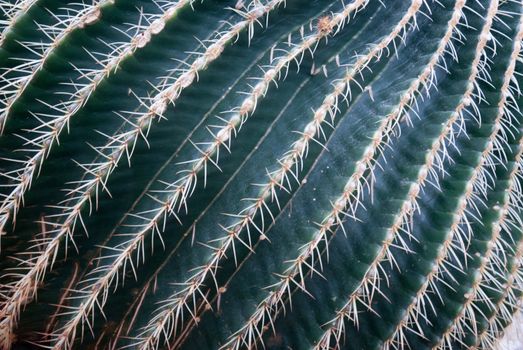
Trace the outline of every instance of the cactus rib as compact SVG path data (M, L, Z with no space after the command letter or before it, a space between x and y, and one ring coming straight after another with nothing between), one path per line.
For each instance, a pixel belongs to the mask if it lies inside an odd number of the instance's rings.
M405 330L416 332L412 326L419 326L417 321L423 309L420 305L431 305L427 292L430 289L439 295L435 282L438 280L443 268L451 276L451 272L444 266L449 258L457 254L454 249L458 249L464 253L466 244L470 237L470 232L465 232L461 227L462 222L470 229L467 223L467 204L474 198L479 198L478 193L477 186L480 187L479 193L484 193L480 186L486 186L486 180L481 173L485 171L484 164L492 164L492 160L488 158L494 148L493 144L489 142L482 155L479 163L472 173L467 184L465 193L460 199L455 217L434 263L433 268L426 277L423 284L416 294L415 298L409 305L402 320L398 323L397 327L384 343L384 348L402 348L405 344L406 340L405 335ZM490 4L485 23L481 32L471 73L467 90L463 97L470 99L473 95L475 81L479 74L479 70L484 66L480 64L482 57L486 57L485 49L489 40L492 24L498 8L498 0L493 0ZM498 129L495 129L491 136L496 139ZM475 108L475 114L479 113L479 109ZM464 104L464 98L460 104Z
M498 249L503 248L501 238L501 231L508 214L511 202L506 201L501 210L499 219L493 224L492 231L492 236L487 245L487 250L481 259L481 263L470 291L465 294L465 301L459 313L452 321L450 325L444 333L438 344L433 347L435 349L452 349L454 343L460 344L466 346L463 339L464 335L464 331L467 327L471 328L474 334L478 334L476 314L475 310L479 310L477 303L484 303L491 310L495 307L494 303L485 293L488 283L492 281L495 275L489 272L490 265L497 267L505 266L506 262L503 255L499 255ZM509 181L513 182L519 169L512 173ZM522 155L521 149L516 157L520 160ZM514 187L510 186L508 191L513 191ZM505 197L511 199L510 194ZM523 137L520 143L523 144ZM497 287L502 290L502 286ZM471 325L467 326L468 321Z
M493 225L492 230L492 237L488 244L487 251L483 257L479 269L480 273L477 276L462 308L459 314L454 319L436 347L440 347L445 349L452 348L452 343L455 341L462 345L462 340L464 323L469 319L473 323L474 333L477 333L474 311L476 302L483 302L487 303L489 308L493 307L492 303L485 294L483 289L484 279L492 275L486 273L487 265L493 262L498 266L503 266L507 263L504 261L495 262L495 259L500 259L501 257L497 255L495 247L500 243L499 238L502 227L506 227L504 224L511 203L507 201L503 206L499 213L500 217ZM520 15L519 30L516 36L514 48L510 58L510 63L505 73L503 84L501 88L501 99L498 104L497 117L495 121L495 133L490 138L489 143L498 145L493 148L500 148L502 140L495 141L499 136L506 137L502 131L502 126L510 127L511 123L511 119L507 104L507 100L515 98L511 94L510 86L514 78L516 62L521 53L523 36L523 15ZM509 182L513 183L519 169L516 167L511 176ZM517 164L522 156L523 150L519 150L515 160ZM514 187L510 186L509 191L513 191ZM506 195L505 198L510 200L510 195ZM523 137L518 144L523 144Z
M162 312L164 316L157 315L154 320L161 319L161 322L152 322L146 329L143 333L151 333L144 343L157 344L156 338L164 333L159 324L172 324L169 320L173 317L178 318L182 310L189 307L185 304L193 298L195 294L202 294L200 289L209 275L214 276L215 272L228 249L232 246L234 259L237 260L233 241L238 240L241 244L251 249L250 226L263 234L265 230L264 218L265 212L272 216L265 201L270 198L278 204L276 190L286 187L285 183L290 186L289 173L297 180L300 164L306 156L309 142L317 136L324 135L322 127L328 112L334 120L338 97L345 88L337 85L337 91L325 97L323 105L315 111L313 120L305 128L301 133L302 137L293 143L293 148L286 153L278 162L281 168L269 174L270 180L267 184L261 185L260 196L255 199L248 199L253 203L244 209L238 214L230 214L230 216L237 217L239 221L227 227L222 227L228 235L215 241L221 241L220 248L212 248L214 252L206 265L199 267L197 272L183 284L187 286L184 292L180 292L171 298L166 308ZM266 74L274 69L273 76L279 75L293 59L294 60L306 50L311 50L316 42L327 35L327 32L319 32L297 45L289 54L277 59L278 63L268 70ZM346 7L342 12L332 15L332 22L329 28L335 28L343 25L353 12L365 5L367 1L357 1ZM258 213L262 218L262 224L260 228L254 223L253 219ZM248 231L248 242L241 239L238 234L244 229ZM201 153L208 158L213 154L207 151ZM242 113L244 102L240 108L240 117L245 113ZM252 91L260 90L257 84ZM248 96L247 100L258 101ZM155 328L154 331L148 331L147 328ZM256 103L249 103L251 107ZM216 140L220 142L224 140Z
M2 0L0 3L0 9L6 16L8 18L0 22L1 26L2 25L0 33L0 47L3 45L8 35L13 29L16 24L20 19L38 0L17 0L14 4L8 0Z
M167 21L176 15L180 8L192 3L195 0L180 0L163 9L162 15L142 15L145 21L150 24L130 38L130 41L111 46L112 50L103 60L95 59L100 65L101 69L85 71L81 69L77 69L81 75L87 82L83 83L71 82L76 91L70 95L68 101L60 105L50 106L55 114L51 115L45 114L34 114L42 123L29 131L36 138L24 137L26 145L35 146L35 149L29 149L23 150L32 154L27 160L23 161L14 158L9 161L21 164L18 168L2 175L14 179L10 193L5 195L0 206L0 232L4 229L11 217L14 223L20 205L23 201L24 194L30 189L33 180L40 170L53 145L58 142L59 137L64 129L68 127L71 119L86 103L101 83L111 74L117 71L121 64L137 50L146 46L154 35L158 35L163 29ZM56 40L64 40L66 34L80 26L71 24ZM91 14L93 10L80 12L77 19L74 23L81 22L83 18ZM30 81L29 79L20 91L20 96ZM45 63L45 57L38 66L42 68ZM46 122L42 120L51 117L51 121ZM58 44L53 44L50 48L58 46ZM11 105L16 101L12 100ZM100 7L105 3L100 3Z
M258 308L254 312L247 323L231 336L223 348L237 349L243 344L248 346L256 342L256 338L260 337L261 333L258 329L259 322L265 323L266 318L272 323L271 312L282 300L283 296L290 290L291 284L295 284L299 288L304 290L303 279L301 284L294 279L298 276L303 276L302 272L305 265L313 268L307 261L317 252L320 261L321 256L318 246L326 237L327 233L332 231L332 228L341 222L341 217L347 214L343 211L351 196L358 197L353 195L352 191L362 192L362 185L351 177L346 187L347 191L334 202L332 211L323 221L318 232L313 241L303 247L300 256L293 260L293 265L289 267L279 282L270 287L277 290L270 293L268 297L260 303ZM344 89L338 89L334 92L343 91L354 78L354 72L362 70L358 67L367 66L374 57L379 57L382 51L402 33L421 7L423 1L413 1L407 12L389 35L371 49L369 53L360 57L345 77L340 83L345 85ZM369 163L365 160L357 163L356 175L358 179L362 177ZM394 123L394 118L387 118L383 124L383 132L392 130L388 122ZM376 139L376 148L380 148L383 138ZM353 214L356 208L352 206L351 210ZM424 79L430 78L429 73ZM369 157L374 156L369 151Z
M364 305L371 305L373 297L380 290L379 285L381 279L388 281L387 277L382 266L384 262L390 262L394 267L395 261L390 250L392 245L409 252L409 248L406 244L406 238L411 239L410 227L414 213L419 209L417 199L421 190L426 185L429 174L436 184L438 178L437 169L442 169L446 152L442 147L446 139L453 139L452 132L456 132L454 125L460 119L465 104L461 103L451 118L445 123L441 133L426 154L426 162L420 167L416 181L411 184L407 197L403 202L398 212L392 221L392 226L388 228L386 237L377 255L370 265L360 284L350 296L347 302L337 313L336 318L329 322L329 326L318 343L317 348L326 349L330 347L332 337L339 343L343 334L344 327L343 322L346 317L357 323L357 309L356 305L359 301ZM419 87L429 74L433 75L437 63L441 60L448 45L452 45L452 38L462 17L465 1L458 1L455 5L453 14L446 32L428 66L421 75L421 80L417 80L409 90L408 95L419 91ZM455 52L449 48L448 52ZM402 237L403 233L407 237Z
M471 349L494 348L497 340L504 326L501 322L508 322L512 317L512 309L519 310L517 306L520 302L520 298L516 295L515 290L521 291L523 284L523 277L521 268L523 267L523 240L520 240L512 260L512 266L508 273L506 281L502 286L503 293L494 306L493 314L487 319L487 327L478 335L476 343ZM509 192L511 203L517 202L521 202L521 197L517 197L521 190L522 165L523 166L522 158L520 155L517 167L519 168L513 173L514 177L512 177L513 184L512 191ZM518 204L517 209L509 210L507 215L504 220L507 221L513 221L508 225L512 225L520 220L522 205Z
M4 294L8 297L2 302L0 312L0 324L9 322L14 327L22 306L30 302L36 294L39 283L44 280L47 268L52 269L58 254L61 240L65 240L65 248L66 254L69 241L76 247L73 236L79 221L82 228L87 232L81 210L88 204L90 214L93 209L92 197L94 193L96 203L94 205L98 208L98 196L101 187L104 191L109 191L102 178L96 178L91 182L76 182L82 185L91 184L93 187L85 186L78 187L74 190L66 189L68 198L56 206L50 206L64 211L64 213L45 216L39 221L43 225L48 225L55 228L50 232L54 237L35 238L31 241L35 244L29 249L35 250L32 260L14 258L24 265L29 265L27 272L16 276L17 280L6 285L2 285ZM83 177L96 174L84 167L85 173ZM62 219L62 223L53 221L57 219ZM82 190L84 195L75 195ZM71 205L71 201L77 201L76 205ZM16 310L16 312L9 312L5 310ZM3 278L10 277L4 274Z
M242 14L243 20L233 25L216 39L214 43L208 47L202 55L194 61L190 68L184 73L171 85L157 94L147 112L139 117L137 122L132 124L135 128L116 137L111 138L110 144L102 148L111 150L111 156L106 156L109 161L100 164L95 171L99 174L92 180L88 180L87 185L91 182L100 183L105 187L105 183L123 154L129 150L140 135L145 137L144 130L148 129L156 115L161 118L169 102L173 103L184 89L193 83L197 77L198 71L203 70L211 62L218 58L227 43L239 35L241 31L248 28L250 39L253 34L251 29L257 20L286 1L284 0L271 0L265 5L254 5L251 10ZM94 312L95 305L102 309L108 297L108 286L114 282L118 285L119 269L129 263L134 270L131 257L134 251L144 239L144 235L139 235L137 239L133 239L133 243L121 249L117 249L117 261L107 267L103 278L97 280L95 285L91 288L80 307L72 312L73 316L53 337L57 339L53 349L70 348L76 336L76 329L79 324L90 323L88 315ZM152 231L161 232L156 219L147 228L146 232ZM174 213L172 208L166 208L169 212ZM97 300L101 294L103 300ZM165 215L164 210L159 215ZM87 192L89 197L91 196L91 192Z
M47 43L36 42L32 43L20 43L30 51L37 54L39 58L32 60L22 60L22 63L5 71L0 78L5 84L0 91L2 107L0 109L0 134L3 132L7 119L12 107L20 98L33 80L36 74L43 69L45 64L56 48L62 44L71 32L78 28L82 28L95 22L99 19L102 7L113 3L115 0L102 0L92 5L86 5L82 3L80 9L69 8L67 18L63 19L57 15L53 15L58 21L54 26L39 25L39 29L51 40ZM18 183L9 186L14 188L9 194L4 195L0 209L0 231L5 233L5 227L12 215L14 223L20 205L23 201L24 194L31 185L34 176L40 167L53 142L57 140L58 135L67 124L68 118L59 119L57 123L49 124L43 122L43 126L51 129L46 137L41 135L37 139L27 142L40 147L32 158L26 162L13 159L12 162L25 164L21 168L7 173L2 173L1 176ZM20 76L11 77L7 76L12 72L22 72ZM27 6L20 8L21 13L27 10L31 3L27 2ZM72 18L69 13L75 14ZM42 133L36 129L37 134ZM58 109L53 106L54 111Z
M39 25L39 29L51 40L47 43L35 42L22 42L21 44L30 51L37 54L38 58L31 60L25 60L17 66L9 69L3 74L1 78L7 85L0 92L3 97L0 112L0 133L3 132L7 119L13 105L19 100L38 72L42 69L57 47L61 45L72 31L92 24L99 20L101 13L101 9L106 6L114 3L114 0L98 0L91 5L86 5L82 3L76 3L81 6L79 10L73 7L67 9L67 14L64 19L56 15L52 14L58 23L50 26L46 25ZM11 72L22 72L21 76L10 78L5 76Z

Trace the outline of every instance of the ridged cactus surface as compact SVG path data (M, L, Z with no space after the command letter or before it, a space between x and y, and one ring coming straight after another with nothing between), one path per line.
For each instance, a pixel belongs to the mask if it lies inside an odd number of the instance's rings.
M316 349L493 349L520 308L523 295L523 123L521 91L523 67L523 2L513 0L0 0L0 348L5 349Z

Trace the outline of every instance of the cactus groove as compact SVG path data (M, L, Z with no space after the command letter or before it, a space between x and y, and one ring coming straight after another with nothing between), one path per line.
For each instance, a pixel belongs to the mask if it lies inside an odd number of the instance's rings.
M523 2L519 0L154 0L0 0L0 349L295 349L493 349L521 309L523 299L523 136Z

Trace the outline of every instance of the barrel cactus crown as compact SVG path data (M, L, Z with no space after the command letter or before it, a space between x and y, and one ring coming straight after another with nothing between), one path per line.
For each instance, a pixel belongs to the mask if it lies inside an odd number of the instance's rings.
M519 311L523 295L523 126L521 89L523 68L523 2L513 0L0 0L0 345L1 349L465 349L493 349Z

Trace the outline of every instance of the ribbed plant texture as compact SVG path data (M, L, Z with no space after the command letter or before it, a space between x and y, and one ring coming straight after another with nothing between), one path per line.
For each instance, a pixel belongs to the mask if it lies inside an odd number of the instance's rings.
M0 348L5 349L319 349L492 349L519 310L523 296L523 123L521 89L523 82L523 2L515 0L0 0Z

